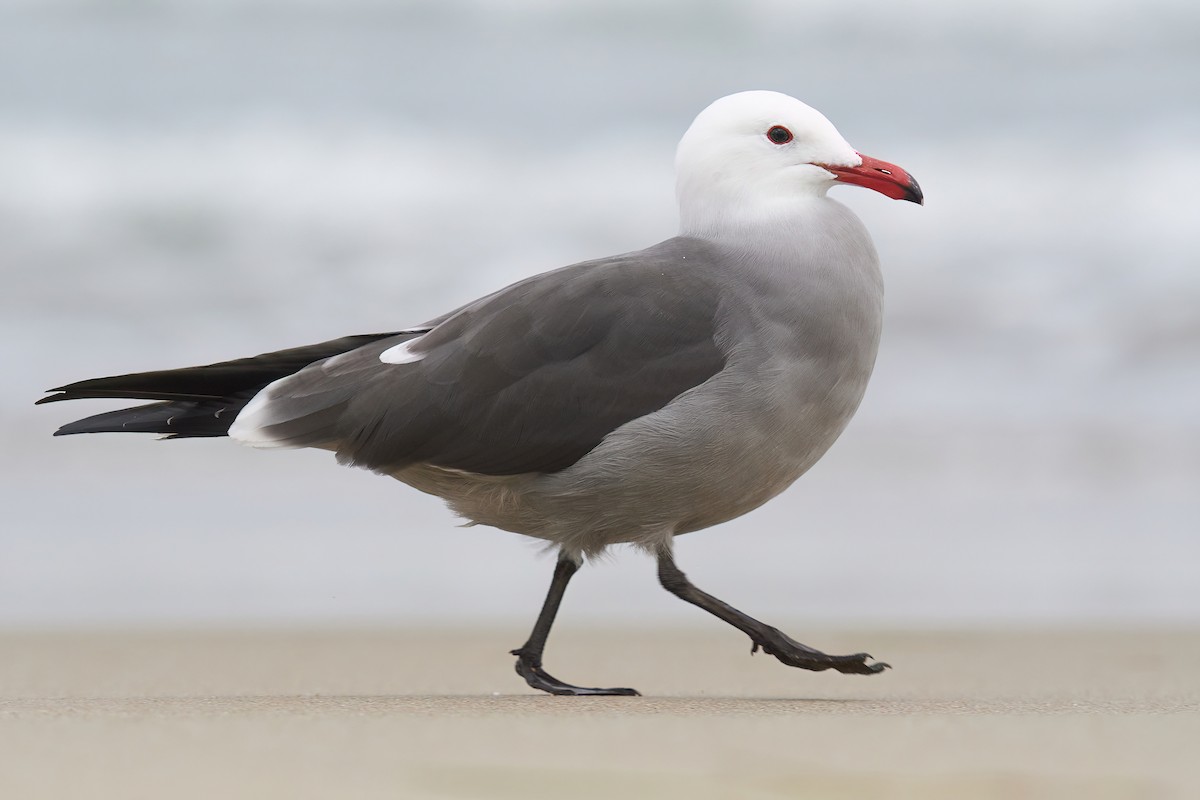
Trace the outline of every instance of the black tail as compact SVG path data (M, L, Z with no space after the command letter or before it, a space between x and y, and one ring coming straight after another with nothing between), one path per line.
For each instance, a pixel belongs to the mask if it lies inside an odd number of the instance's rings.
M56 393L39 400L37 404L67 400L93 398L143 399L161 401L92 416L64 425L54 435L103 432L145 432L163 434L168 438L207 437L225 436L237 415L250 399L271 382L292 374L313 363L397 334L381 333L345 337L309 346L294 348L237 360L196 367L124 375L87 380L49 390Z

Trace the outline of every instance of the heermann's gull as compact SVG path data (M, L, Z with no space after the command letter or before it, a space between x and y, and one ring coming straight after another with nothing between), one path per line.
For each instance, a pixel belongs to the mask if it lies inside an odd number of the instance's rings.
M863 225L847 208L825 196L835 181L865 186L892 198L923 202L918 184L899 167L858 154L820 113L785 94L757 91L723 97L701 112L681 140L676 159L681 235L640 251L577 264L529 278L419 326L388 333L361 335L212 365L88 380L61 387L40 402L85 398L149 399L157 402L89 417L62 427L55 435L115 431L154 432L172 438L226 436L257 447L315 447L335 451L339 463L367 468L441 497L465 519L550 541L560 548L551 586L528 642L514 652L517 670L532 687L556 694L637 694L633 689L575 687L551 676L541 668L544 645L566 586L584 559L616 543L632 543L657 556L659 581L667 590L745 632L757 648L794 667L871 675L887 667L864 653L830 657L696 589L674 563L672 537L735 518L776 496L814 464L841 433L860 403L875 359L881 324L882 286L876 252Z

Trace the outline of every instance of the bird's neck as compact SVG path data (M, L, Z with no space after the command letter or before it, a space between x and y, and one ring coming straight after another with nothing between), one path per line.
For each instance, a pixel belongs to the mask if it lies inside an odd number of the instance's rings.
M681 235L709 241L738 258L743 269L763 269L784 274L804 273L838 275L838 280L879 292L883 289L876 250L868 233L856 215L847 207L822 195L782 200L767 207L760 205L751 212L727 213L705 217L682 214Z
M844 206L828 199L823 192L796 196L779 196L763 198L694 198L680 204L680 235L690 236L728 243L803 240L808 238L846 210Z

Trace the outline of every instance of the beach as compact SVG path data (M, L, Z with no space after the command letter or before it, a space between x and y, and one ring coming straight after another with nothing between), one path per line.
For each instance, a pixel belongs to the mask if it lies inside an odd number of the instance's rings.
M889 631L816 629L797 638L832 652L867 649L895 668L875 678L790 671L761 653L752 658L741 634L702 630L556 631L546 656L549 671L582 684L635 686L641 698L559 698L533 693L512 672L508 650L523 640L524 631L509 627L481 631L366 630L120 631L9 633L0 635L0 790L4 797L471 798L475 797L904 798L1186 798L1200 793L1194 743L1200 740L1200 632L1193 630Z

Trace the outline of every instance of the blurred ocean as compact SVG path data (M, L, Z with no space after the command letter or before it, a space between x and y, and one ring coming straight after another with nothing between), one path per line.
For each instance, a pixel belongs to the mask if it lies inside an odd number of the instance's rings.
M767 619L876 622L1200 621L1200 54L1200 5L1193 2L737 2L440 2L213 0L12 1L0 3L0 325L5 342L0 435L0 625L494 621L531 624L553 564L519 536L456 524L438 501L366 473L337 468L324 452L254 452L223 441L159 443L145 437L49 437L56 425L113 404L31 407L43 389L82 378L222 360L338 336L408 326L519 278L570 262L646 246L674 234L673 147L695 113L717 96L751 87L784 90L823 110L860 151L903 165L922 182L925 209L849 188L834 190L873 230L888 283L888 319L877 374L857 419L829 456L787 494L747 517L679 540L679 561L699 585ZM708 623L656 587L650 560L621 552L572 586L563 621Z

